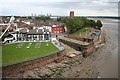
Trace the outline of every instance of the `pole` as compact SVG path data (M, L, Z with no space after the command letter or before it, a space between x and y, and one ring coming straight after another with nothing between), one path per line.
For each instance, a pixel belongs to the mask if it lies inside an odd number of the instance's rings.
M9 21L7 29L4 31L0 37L0 40L3 36L7 31L11 25L12 23L13 25L13 21L16 19L12 16L10 19L10 21Z
M0 40L2 38L5 33L6 33L9 28L11 24L9 23L8 27L7 28L0 37Z

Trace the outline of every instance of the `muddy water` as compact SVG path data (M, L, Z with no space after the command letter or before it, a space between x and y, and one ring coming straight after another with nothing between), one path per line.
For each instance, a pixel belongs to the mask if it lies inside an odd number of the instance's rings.
M107 42L104 48L104 49L101 50L99 55L97 56L100 58L98 62L96 62L97 67L99 72L99 76L102 78L117 78L118 76L118 22L117 24L116 20L108 19L110 20L104 19L106 20L102 19L101 19L103 23L103 27L102 30L103 28L106 32L107 37L106 35Z

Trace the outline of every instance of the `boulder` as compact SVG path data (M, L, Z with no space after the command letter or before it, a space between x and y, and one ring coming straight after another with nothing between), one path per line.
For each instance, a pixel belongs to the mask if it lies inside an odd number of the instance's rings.
M35 74L34 73L34 72L30 70L25 72L24 71L23 78L40 78Z

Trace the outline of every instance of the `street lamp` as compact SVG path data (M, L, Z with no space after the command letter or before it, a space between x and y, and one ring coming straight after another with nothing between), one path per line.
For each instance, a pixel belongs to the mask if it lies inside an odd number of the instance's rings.
M88 28L85 28L86 32L86 36L87 34L87 32Z

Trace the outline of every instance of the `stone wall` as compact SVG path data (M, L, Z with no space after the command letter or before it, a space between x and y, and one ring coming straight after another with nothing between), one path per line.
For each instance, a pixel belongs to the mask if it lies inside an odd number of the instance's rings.
M90 54L94 52L95 49L94 44L95 43L91 43L88 47L87 45L86 52L85 56L89 56Z
M94 48L94 43L90 43L90 45L86 46L77 44L72 42L61 39L59 39L59 41L65 44L66 44L71 47L78 51L81 51L83 53L83 57L89 56L92 52L93 54Z
M45 65L55 61L56 62L60 61L64 59L64 53L63 55L64 51L64 50L60 51L59 51L53 54L43 57L32 60L25 62L12 65L2 67L2 76L5 77L16 77L17 74L21 74L25 71L33 69L37 67L45 66Z
M59 41L65 44L66 44L71 47L75 49L75 50L82 51L83 51L84 46L82 45L77 44L72 42L61 39L59 39Z

